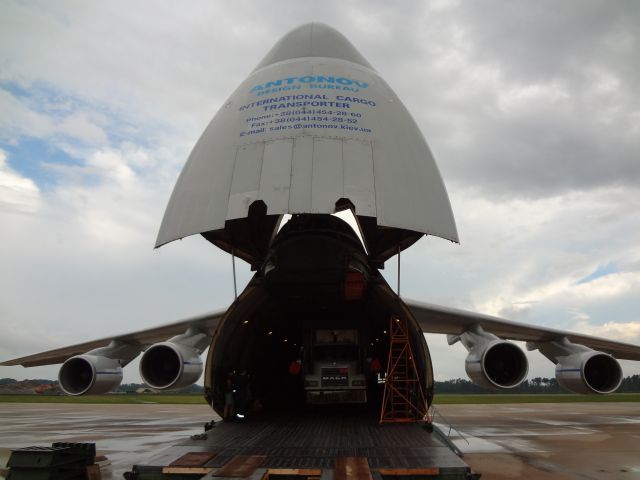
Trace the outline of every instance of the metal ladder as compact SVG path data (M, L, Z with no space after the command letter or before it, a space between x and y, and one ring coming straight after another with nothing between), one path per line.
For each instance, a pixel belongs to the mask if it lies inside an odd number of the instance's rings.
M390 336L389 353L387 365L385 387L379 423L412 423L426 419L428 415L428 408L411 348L406 320L391 316L389 332Z

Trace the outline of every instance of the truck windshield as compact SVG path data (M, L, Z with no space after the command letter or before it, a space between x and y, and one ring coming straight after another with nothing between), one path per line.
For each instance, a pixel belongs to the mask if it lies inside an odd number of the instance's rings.
M358 345L325 345L323 346L315 346L313 350L314 361L358 361Z

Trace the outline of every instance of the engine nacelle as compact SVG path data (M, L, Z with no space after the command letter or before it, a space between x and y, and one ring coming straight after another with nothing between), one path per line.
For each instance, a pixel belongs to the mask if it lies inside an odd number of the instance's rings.
M200 353L197 348L178 343L168 341L155 344L148 348L141 357L140 364L140 374L144 382L152 388L158 390L183 388L195 383L201 376L203 369Z
M621 384L623 376L621 367L617 360L607 354L591 350L586 352L576 353L563 358L556 364L556 378L560 386L572 392L582 394L605 394L614 392Z
M447 336L448 343L452 345L458 341L462 343L469 353L465 362L465 370L470 379L477 385L485 388L508 389L516 387L522 383L528 374L528 360L523 351L513 343L503 340L491 333L485 332L481 325L477 324L460 334Z
M100 394L106 393L118 387L122 381L123 375L122 369L119 360L97 355L93 355L89 353L72 357L66 360L60 369L58 376L60 388L69 395Z
M556 379L562 387L572 392L582 394L604 394L611 393L617 389L622 382L623 374L622 369L617 360L610 355L579 344L575 344L564 337L553 341L543 342L528 342L526 347L530 350L538 349L543 355L556 364Z
M465 370L470 379L477 385L485 388L508 389L516 387L522 383L528 374L528 361L523 351L516 345L507 341L499 340L494 340L488 343L479 344L470 350L465 362Z

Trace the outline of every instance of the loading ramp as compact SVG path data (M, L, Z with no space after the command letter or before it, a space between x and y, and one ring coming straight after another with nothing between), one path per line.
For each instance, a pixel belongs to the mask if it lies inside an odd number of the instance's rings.
M453 451L423 424L411 423L378 425L378 418L355 411L352 415L310 412L287 415L272 415L250 419L245 423L219 423L199 440L188 439L170 447L148 461L146 465L134 467L127 478L134 480L177 479L186 478L272 480L361 480L474 479L479 478Z

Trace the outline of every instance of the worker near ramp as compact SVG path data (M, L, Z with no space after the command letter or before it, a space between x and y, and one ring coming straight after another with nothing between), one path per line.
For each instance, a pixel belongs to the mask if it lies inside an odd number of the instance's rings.
M235 418L239 420L243 420L246 418L251 400L251 392L250 377L247 370L242 370L236 378L235 381L235 394L234 398Z

